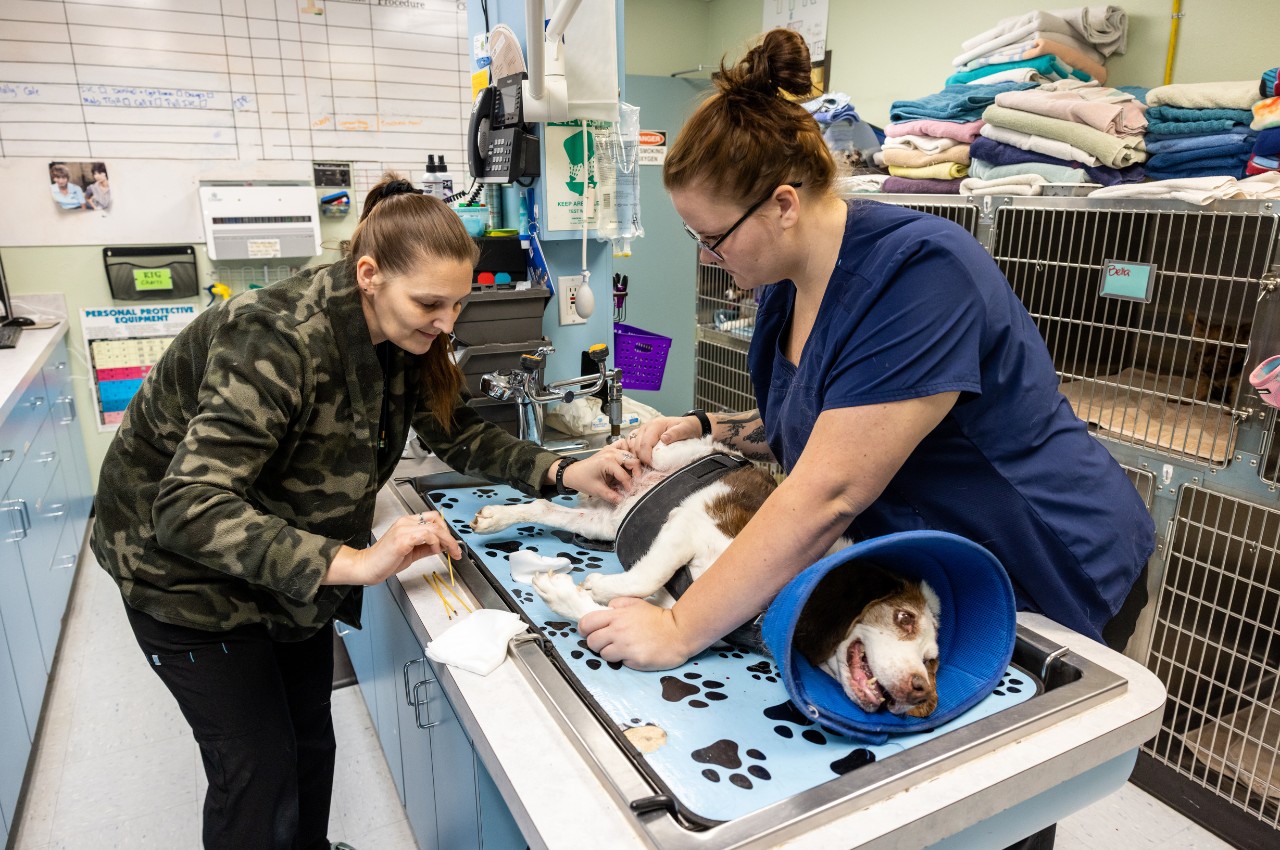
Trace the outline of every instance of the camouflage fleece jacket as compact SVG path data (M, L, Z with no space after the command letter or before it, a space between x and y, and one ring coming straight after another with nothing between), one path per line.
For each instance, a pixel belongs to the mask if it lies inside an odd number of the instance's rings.
M533 495L557 456L511 436L457 400L453 434L446 434L419 402L416 374L418 358L386 342L386 379L363 314L351 262L345 260L331 266L309 269L272 287L249 292L207 310L177 336L132 399L101 468L91 549L119 586L128 605L165 622L212 631L261 622L277 640L299 640L313 633L335 614L357 625L361 594L348 586L321 586L320 581L341 545L368 546L377 491L391 477L411 425L438 456L456 470L506 483ZM385 428L387 450L378 451L380 422ZM383 416L384 386L389 404Z

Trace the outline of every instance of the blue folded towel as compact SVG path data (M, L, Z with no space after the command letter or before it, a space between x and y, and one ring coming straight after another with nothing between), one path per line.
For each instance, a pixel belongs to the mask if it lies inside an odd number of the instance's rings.
M1267 156L1275 156L1280 153L1280 128L1263 129L1258 135L1254 147L1254 151L1255 155Z
M1179 122L1217 120L1228 120L1236 123L1247 124L1252 121L1253 117L1251 110L1243 110L1219 108L1187 108L1164 106L1149 107L1145 114L1149 124L1153 122Z
M1166 136L1189 135L1202 135L1218 133L1248 132L1248 123L1243 124L1226 119L1219 119L1199 121L1173 121L1153 122L1148 119L1147 135Z
M1247 158L1228 157L1209 160L1203 160L1192 163L1183 163L1167 169L1160 168L1153 159L1148 161L1146 165L1148 179L1155 180L1212 176L1228 176L1238 178L1244 177Z
M1191 150L1202 150L1207 146L1230 144L1254 144L1255 136L1248 132L1234 132L1213 134L1166 136L1154 137L1147 135L1144 139L1144 144L1148 153L1152 154ZM1276 135L1280 138L1280 130Z
M1156 153L1149 158L1147 167L1162 170L1182 164L1194 164L1202 162L1235 159L1246 160L1253 149L1250 143L1232 143L1219 145L1208 145L1195 149Z
M902 122L919 119L934 119L967 121L979 119L986 107L993 105L997 94L1009 91L1018 91L1037 87L1032 83L1021 83L1008 82L996 84L949 85L940 91L914 100L902 100L891 103L890 122Z

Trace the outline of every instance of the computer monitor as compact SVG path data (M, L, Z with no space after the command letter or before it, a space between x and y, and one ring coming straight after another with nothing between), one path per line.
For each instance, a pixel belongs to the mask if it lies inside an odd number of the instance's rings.
M3 315L0 315L0 321L4 321L14 317L15 314L11 303L6 280L3 268L3 262L0 258L0 307L3 311Z

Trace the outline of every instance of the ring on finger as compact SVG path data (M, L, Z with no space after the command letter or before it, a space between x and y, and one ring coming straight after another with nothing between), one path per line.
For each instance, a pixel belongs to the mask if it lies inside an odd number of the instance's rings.
M427 523L427 519L425 513L420 513L418 516L418 525L424 525Z

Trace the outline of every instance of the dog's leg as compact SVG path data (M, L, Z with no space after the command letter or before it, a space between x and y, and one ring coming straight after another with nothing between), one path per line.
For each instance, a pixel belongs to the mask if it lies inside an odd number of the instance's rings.
M597 604L583 588L575 584L568 575L557 573L538 573L531 578L534 589L553 612L560 616L577 621L591 611L604 610L604 606Z
M681 566L689 563L705 549L713 545L723 552L729 541L713 524L699 506L685 511L687 503L675 509L654 539L647 552L628 570L619 574L591 574L584 579L583 586L598 603L606 604L614 598L622 596L648 597L662 588Z
M472 529L481 534L491 534L520 523L530 523L573 532L593 540L612 540L616 534L616 521L610 506L603 504L597 507L569 506L545 500L537 500L529 503L510 505L491 505L481 508L471 522Z

